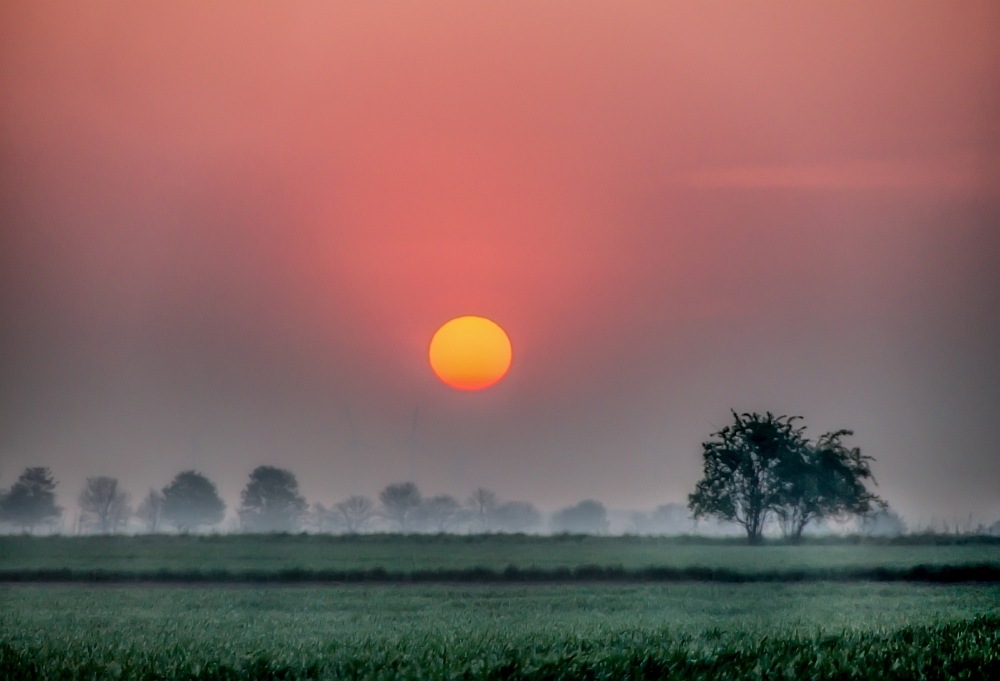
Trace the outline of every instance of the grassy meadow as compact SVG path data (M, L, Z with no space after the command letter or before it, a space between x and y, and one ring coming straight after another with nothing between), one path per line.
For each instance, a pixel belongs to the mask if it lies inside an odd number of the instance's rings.
M1000 543L989 538L908 537L895 540L829 539L793 546L775 543L753 548L737 541L688 538L374 535L346 537L301 535L0 537L0 608L0 681L27 679L101 680L412 679L1000 679L1000 583L927 584L916 581L822 581L823 571L1000 565ZM502 570L509 565L557 571L592 566L703 568L779 576L775 581L739 583L700 581L605 583L570 580L543 584L481 583L256 585L252 584L139 584L126 577L136 572L240 571L327 570ZM85 582L92 573L111 577L103 584L8 583L39 570L69 570ZM797 569L816 578L782 582L780 576Z
M673 678L732 679L991 678L1000 673L1000 587L991 585L835 584L806 584L570 586L359 586L274 588L226 587L184 588L168 587L0 586L0 678L91 679L272 679L276 678L439 679Z
M167 535L56 537L0 536L0 576L42 570L101 571L122 574L161 571L275 572L285 570L382 570L401 573L417 571L483 569L501 571L509 566L550 571L584 566L619 567L628 570L657 568L726 570L745 575L848 570L906 570L920 565L937 567L981 565L1000 567L1000 538L904 538L896 540L829 539L796 546L777 543L761 547L749 547L737 539L566 535L549 537L518 535L371 535L342 536L277 534L273 535Z

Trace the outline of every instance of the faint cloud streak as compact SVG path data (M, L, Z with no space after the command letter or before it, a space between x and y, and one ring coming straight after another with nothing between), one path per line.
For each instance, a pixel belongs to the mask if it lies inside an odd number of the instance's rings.
M737 166L705 169L668 175L668 185L701 188L867 189L922 188L933 190L984 193L994 195L1000 192L1000 179L993 170L999 166L996 159L987 159L971 155L903 160L865 159L843 162Z

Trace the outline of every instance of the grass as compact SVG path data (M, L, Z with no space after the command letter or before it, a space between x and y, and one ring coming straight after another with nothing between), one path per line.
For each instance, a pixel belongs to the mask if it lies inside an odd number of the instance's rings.
M797 546L774 544L752 548L736 541L682 538L492 535L457 536L451 535L372 535L343 537L320 535L155 536L36 537L0 536L0 580L9 581L242 581L451 581L655 580L704 579L731 581L826 579L859 579L937 581L1000 581L1000 541L989 538L944 543L938 538L920 543L910 538L899 541L824 540Z
M1000 675L1000 586L813 584L450 587L426 586L255 589L240 587L188 589L0 586L0 679L263 679L267 678L466 679L644 678L985 679Z
M39 577L119 580L126 585L0 585L0 681L27 679L96 680L417 679L510 680L521 679L1000 679L1000 583L931 585L912 582L812 581L823 577L892 579L920 574L967 578L976 571L1000 576L1000 541L988 538L825 539L794 547L777 543L752 548L735 541L686 538L371 535L351 537L291 535L0 538L0 580ZM402 584L272 587L242 585L154 586L135 584L135 578L303 580L347 574L412 581L452 579L499 580L499 584ZM748 583L622 581L706 576ZM514 584L517 578L585 580L591 583Z

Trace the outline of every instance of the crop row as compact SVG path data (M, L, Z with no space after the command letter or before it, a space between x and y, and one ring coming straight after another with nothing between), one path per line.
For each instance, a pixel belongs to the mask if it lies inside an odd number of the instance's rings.
M694 567L675 568L665 567L626 568L619 566L584 565L573 568L522 568L511 566L498 570L482 567L455 569L440 568L404 571L379 568L348 570L322 569L230 570L222 569L160 570L43 569L0 570L0 583L51 582L84 583L354 583L504 583L601 582L679 582L684 581L734 583L839 581L911 582L934 583L1000 583L1000 565L983 563L976 565L922 565L906 568L816 568L792 570L743 571L726 568Z
M758 637L709 633L703 637L673 636L666 632L636 630L582 635L566 633L525 637L497 632L461 638L430 632L405 639L363 638L293 659L270 652L250 653L237 660L213 658L210 650L168 645L157 649L137 648L121 640L77 641L0 640L0 679L141 679L145 680L362 679L625 679L935 679L1000 679L1000 617L988 616L969 621L882 631L846 632L837 635Z

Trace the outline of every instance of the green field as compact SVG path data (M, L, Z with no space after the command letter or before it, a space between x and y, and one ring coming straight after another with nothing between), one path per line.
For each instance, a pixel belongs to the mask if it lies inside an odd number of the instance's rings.
M833 539L792 546L777 543L753 548L736 541L683 538L369 535L352 537L291 535L0 538L0 575L12 580L39 570L68 570L84 579L98 572L124 583L100 585L0 584L0 679L178 679L690 679L1000 679L1000 583L932 585L909 582L819 581L728 584L711 582L633 583L299 585L268 587L246 585L131 585L126 575L146 571L211 571L279 573L285 570L385 570L399 572L519 568L557 570L589 566L708 568L743 574L785 575L799 569L815 578L831 570L1000 565L1000 542L987 538L909 538L892 541Z
M414 679L697 678L897 678L989 678L1000 673L1000 587L849 584L795 585L478 586L474 587L422 586L251 588L0 586L0 678L105 679L410 678Z
M830 540L799 546L777 544L752 548L738 541L674 538L566 536L540 537L517 535L365 535L359 536L295 535L40 537L0 536L0 572L61 569L122 571L185 570L369 570L377 568L393 571L484 568L501 570L509 566L544 569L573 568L584 565L619 566L628 569L656 567L727 569L749 574L780 571L864 568L906 569L917 565L950 566L981 564L1000 566L1000 539L982 538L967 541L938 539L887 541Z

